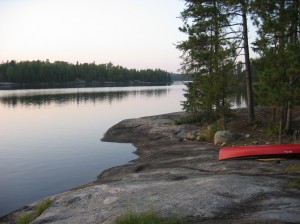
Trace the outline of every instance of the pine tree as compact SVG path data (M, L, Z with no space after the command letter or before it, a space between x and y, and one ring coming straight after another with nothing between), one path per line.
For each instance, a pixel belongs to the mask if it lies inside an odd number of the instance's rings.
M243 50L245 69L246 85L248 116L249 123L253 123L255 119L254 108L252 88L251 66L249 50L248 35L248 21L247 17L250 12L250 7L249 0L223 0L224 4L226 4L228 9L229 21L228 28L232 34L233 40L239 43L237 47L237 51L240 55L242 49Z
M234 63L236 55L236 44L228 30L229 19L230 19L227 6L220 1L198 1L186 0L186 7L181 14L184 25L180 30L188 35L188 39L178 44L177 48L183 52L182 59L182 69L185 74L191 74L193 78L193 83L188 85L188 90L186 94L187 99L183 104L185 109L206 119L210 119L225 118L230 109L229 95L233 88L233 77Z
M264 65L258 72L259 77L258 94L271 106L278 108L280 111L279 127L280 133L279 142L281 137L281 130L285 129L286 132L290 131L291 115L292 106L296 103L299 89L300 67L300 59L299 30L300 26L299 22L300 10L298 0L284 0L262 1L256 0L252 2L252 7L256 15L256 24L258 27L258 32L259 36L256 42L255 50L260 53L262 62Z

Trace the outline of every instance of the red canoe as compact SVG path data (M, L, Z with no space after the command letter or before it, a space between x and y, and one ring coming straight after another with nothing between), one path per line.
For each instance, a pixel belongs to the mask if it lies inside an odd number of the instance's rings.
M284 156L288 156L300 154L300 144L278 144L276 145L261 145L241 146L225 147L220 149L219 154L219 160L223 160L232 158L249 157L265 157Z

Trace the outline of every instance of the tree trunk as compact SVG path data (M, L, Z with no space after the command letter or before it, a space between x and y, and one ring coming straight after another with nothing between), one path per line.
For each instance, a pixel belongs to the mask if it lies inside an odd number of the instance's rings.
M287 110L285 124L285 132L288 133L291 131L291 127L292 111L292 104L291 100L288 100L287 105ZM292 77L290 77L290 87L289 85L291 93L289 94L292 94L292 87L293 89L292 84Z
M294 0L293 3L293 7L296 14L294 18L291 23L291 30L292 34L290 38L290 42L293 44L297 44L298 40L298 25L300 8L299 7L299 0ZM287 110L286 119L285 130L288 134L289 133L291 132L291 128L292 110L292 103L291 99L289 99L287 105ZM290 74L289 81L289 85L290 97L292 97L293 93L293 83L294 75Z
M252 89L251 70L250 64L249 47L248 40L248 36L247 17L246 0L245 0L243 1L242 2L242 6L243 10L242 14L243 22L243 37L245 58L246 76L247 97L248 107L248 117L249 123L253 123L255 119L254 110L253 100Z
M294 43L297 43L299 38L298 37L298 25L300 29L300 22L299 24L300 20L299 21L300 13L300 5L299 0L294 0L296 15L295 19L294 30Z
M282 125L283 121L282 123L283 119L283 107L281 107L280 110L279 126L279 132L278 139L278 143L281 143L282 141Z

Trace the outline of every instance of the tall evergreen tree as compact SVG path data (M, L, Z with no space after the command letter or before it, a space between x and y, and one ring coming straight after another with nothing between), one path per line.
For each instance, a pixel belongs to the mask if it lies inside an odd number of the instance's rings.
M227 5L228 14L229 22L227 29L231 31L230 32L232 36L234 41L238 42L237 51L239 55L243 50L245 70L247 100L248 116L249 123L253 123L255 119L252 86L251 67L249 50L248 35L248 20L247 18L250 12L250 0L222 0L222 2Z
M243 45L245 58L246 76L247 97L248 107L248 112L249 122L251 123L253 122L255 118L254 111L253 94L252 87L251 67L249 50L248 35L248 28L247 15L249 11L249 1L247 0L239 0L239 3L241 7L242 16L243 32Z
M300 65L300 55L299 34L300 26L299 21L300 13L299 0L284 0L262 1L256 0L251 4L256 15L256 24L258 27L258 32L259 36L256 41L255 50L260 53L262 62L264 65L258 72L259 79L258 92L261 97L271 106L279 108L281 115L279 121L280 130L290 131L291 115L292 106L299 100L298 91L299 93Z
M248 21L247 17L250 12L250 3L249 5L250 0L221 0L227 7L228 13L228 20L227 29L231 35L233 41L237 43L237 51L239 56L242 52L244 57L246 88L247 98L248 118L250 124L255 120L252 85L251 68L249 49L248 36Z
M182 69L184 73L193 75L193 83L189 84L186 95L187 99L183 104L184 108L188 111L192 112L197 115L201 115L207 119L215 119L226 116L230 110L229 95L233 87L233 81L232 76L234 68L234 62L236 55L236 44L227 28L229 23L230 16L226 5L220 1L214 0L209 1L205 0L196 1L190 0L186 0L185 8L181 14L184 25L179 30L188 35L188 39L178 44L177 48L183 52L182 59Z

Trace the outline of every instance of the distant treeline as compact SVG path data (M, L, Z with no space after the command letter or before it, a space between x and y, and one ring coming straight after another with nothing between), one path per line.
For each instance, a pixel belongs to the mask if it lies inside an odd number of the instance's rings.
M139 82L164 83L171 82L171 74L165 71L158 69L153 70L151 69L142 70L130 69L120 66L116 66L111 63L104 64L86 63L81 64L79 63L73 64L61 61L55 61L53 64L48 61L25 61L17 62L13 60L0 64L0 82L23 83L55 83L78 82L98 82L102 83L107 82L115 82L119 83L124 82Z
M171 74L172 81L192 81L192 77L191 75L181 74Z

